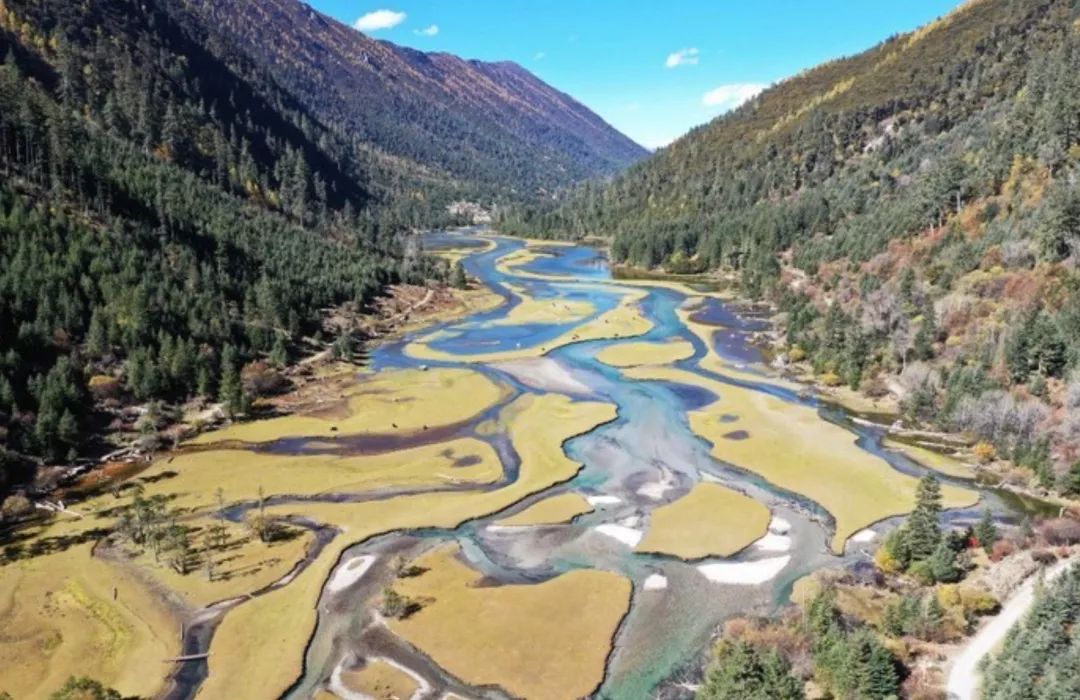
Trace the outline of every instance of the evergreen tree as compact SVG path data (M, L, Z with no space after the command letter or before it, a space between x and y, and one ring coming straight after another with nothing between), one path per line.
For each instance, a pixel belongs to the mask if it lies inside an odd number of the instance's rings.
M280 333L275 335L274 344L270 354L270 362L277 367L284 367L288 360L288 354L284 336Z
M696 696L702 700L801 700L804 696L801 683L790 673L790 665L775 651L764 652L747 642L740 641L733 644L723 643L703 685Z
M242 412L244 407L243 389L238 367L235 348L231 345L226 345L222 353L221 362L221 376L219 382L219 400L223 405L228 416L234 417Z
M463 265L461 261L457 261L454 265L452 274L451 283L456 289L466 289L468 286L468 279Z
M931 640L938 640L942 631L945 619L945 611L940 602L936 593L931 593L926 606L924 620L925 636Z
M957 563L956 553L949 545L947 541L941 540L928 560L929 569L935 582L952 583L961 579L962 573Z
M996 525L992 514L989 509L984 509L982 516L979 521L975 526L973 532L981 547L989 554L998 536Z
M916 493L916 507L905 526L906 533L905 540L911 554L911 558L916 561L930 557L936 550L941 539L939 520L941 509L941 499L940 482L933 474L928 473L920 479Z

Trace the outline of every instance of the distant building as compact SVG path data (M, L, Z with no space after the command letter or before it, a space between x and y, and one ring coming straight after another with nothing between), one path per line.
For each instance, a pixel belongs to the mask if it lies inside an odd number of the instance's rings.
M475 202L463 201L457 201L448 205L447 210L452 216L459 217L472 224L488 224L493 221L495 210L494 206L489 208Z

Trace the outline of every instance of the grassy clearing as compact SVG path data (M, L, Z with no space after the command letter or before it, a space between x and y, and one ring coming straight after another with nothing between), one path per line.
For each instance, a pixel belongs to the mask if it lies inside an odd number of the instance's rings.
M479 586L482 577L456 557L457 545L438 548L416 561L428 571L419 576L400 580L394 587L400 593L422 603L420 611L403 620L390 620L390 628L429 655L446 670L472 685L496 685L516 696L539 700L551 700L589 696L602 681L606 661L618 625L630 606L631 582L616 573L591 570L576 570L537 585Z
M852 434L820 418L814 409L785 402L766 394L721 383L692 372L670 368L637 368L626 372L632 378L673 381L702 386L721 397L708 408L690 413L691 429L713 444L712 455L718 459L759 474L778 487L800 494L819 504L833 516L837 525L831 545L834 552L842 552L847 538L859 530L887 517L908 513L913 509L916 479L897 472L884 461L858 448ZM945 485L942 489L945 508L972 506L978 499L978 493ZM745 439L728 439L732 431L746 431ZM737 415L735 422L724 422L722 415Z
M193 569L186 574L181 574L164 562L156 562L152 553L146 552L137 555L132 561L163 586L177 594L183 601L193 607L201 607L226 599L247 594L265 587L286 575L303 557L314 538L310 531L298 528L287 528L288 536L266 544L253 535L246 526L225 521L224 547L212 547L208 528L218 520L208 517L184 523L189 529L193 547L191 562ZM214 564L214 579L210 580L206 567L207 556L212 557Z
M649 529L635 551L669 555L688 560L714 556L726 557L735 554L766 534L770 518L769 510L763 504L736 491L716 483L701 482L694 486L689 494L656 510L651 515Z
M82 543L58 552L18 561L0 567L0 688L18 698L43 698L59 688L70 675L89 675L118 690L126 696L152 697L172 667L162 661L179 653L179 622L160 599L122 571L91 555L91 543Z
M514 515L496 522L500 526L534 526L559 524L569 522L579 515L592 512L593 508L585 498L576 492L569 492L542 500Z
M195 508L212 507L216 502L215 493L220 487L227 502L256 499L259 487L267 494L312 495L323 493L359 493L388 488L428 487L460 483L488 484L499 480L502 475L502 465L495 451L489 444L473 438L462 439L379 454L341 457L333 455L275 455L242 450L211 450L186 454L160 461L143 474L148 494L162 493L169 496L174 507Z
M974 479L976 475L974 467L963 460L921 446L886 438L882 445L891 450L902 453L927 468L952 477L966 479Z
M381 659L376 659L368 662L359 670L344 671L341 675L341 679L346 688L374 700L408 700L420 688L419 684L413 676Z
M347 391L348 399L341 415L293 415L238 424L198 436L190 444L210 444L223 441L239 441L253 443L272 441L285 437L329 437L340 435L418 432L428 427L452 424L473 418L506 396L507 388L474 371L452 368L434 368L426 372L416 369L381 372L357 383Z
M489 252L495 248L497 244L495 240L489 239L484 241L484 245L480 246L473 246L463 245L459 247L455 247L441 248L427 252L437 257L447 260L452 266L466 258L483 253Z
M238 526L230 526L232 547L219 558L213 583L201 569L182 576L144 555L132 559L130 570L90 556L90 547L118 519L117 509L130 503L126 495L118 498L105 494L72 506L86 517L57 516L47 523L20 531L22 558L0 569L0 609L5 629L18 630L6 636L0 652L0 687L20 697L44 697L73 673L91 675L131 695L153 696L170 667L162 661L178 652L178 623L162 605L160 592L149 593L142 576L130 578L137 569L194 605L249 593L280 577L294 565L309 542L309 534L270 546L248 541ZM213 450L161 460L139 477L146 496L165 495L170 509L209 513L216 505L215 490L221 487L227 502L255 499L260 484L268 496L277 493L311 494L329 489L358 491L396 486L429 486L455 482L492 483L502 477L502 466L491 446L472 438L380 455L341 458L329 455L289 456L261 455L245 450ZM388 372L373 381L360 383L351 419L377 429L397 420L408 428L440 416L450 421L474 415L503 397L503 388L474 372L455 370L445 372ZM327 437L328 420L302 416L299 422L278 419L242 427L257 439L273 439L292 432L306 420L318 437ZM310 625L296 637L290 632L277 640L291 644L293 654L301 651ZM206 518L183 521L193 529L206 526ZM250 697L243 687L221 697ZM192 538L196 551L201 545L197 530ZM111 600L113 587L119 590L116 604ZM403 381L403 388L390 385L393 380ZM423 509L412 517L422 521ZM307 600L310 609L317 590Z
M484 362L494 362L542 356L555 349L579 341L636 337L646 333L653 328L652 322L643 315L638 304L646 296L644 292L631 291L622 297L618 306L542 345L486 353L460 354L443 351L429 345L438 335L420 339L406 346L405 353L416 359L433 361Z
M667 342L632 342L610 345L601 350L597 355L598 360L611 366L622 368L645 365L664 365L692 357L694 353L693 345L686 341L679 340Z
M490 325L558 324L582 321L596 312L595 306L589 301L559 298L538 299L532 296L523 288L516 285L506 285L521 299L520 303L511 309L505 317L496 320Z
M274 697L281 694L301 672L304 646L316 621L315 602L340 553L351 544L382 532L427 526L453 528L470 519L496 513L526 497L571 478L582 466L567 457L561 446L565 440L613 419L616 413L614 405L592 402L573 402L563 395L525 395L504 409L500 416L522 461L518 481L493 491L422 494L354 504L315 503L269 509L271 513L282 514L293 512L340 527L345 532L328 545L320 557L288 586L252 600L227 614L214 639L209 660L211 673L202 691L206 697Z

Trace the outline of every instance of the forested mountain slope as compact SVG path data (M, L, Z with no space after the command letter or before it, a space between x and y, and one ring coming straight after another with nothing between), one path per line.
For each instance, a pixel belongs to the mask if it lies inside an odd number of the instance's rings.
M394 156L430 174L464 183L478 196L531 196L591 177L614 173L646 155L644 150L579 103L547 85L517 64L475 62L444 53L425 53L372 39L318 12L298 0L193 0L183 4L193 10L216 41L240 47L252 56L320 120L378 152Z
M345 303L362 303L391 281L428 276L423 260L405 254L399 221L380 165L357 158L350 147L239 56L226 64L158 4L123 0L47 1L0 0L0 490L7 477L20 478L33 467L26 455L57 461L83 453L93 429L112 418L99 409L132 399L178 401L196 394L221 398L235 410L242 407L237 370L243 361L263 355L282 361L302 336L319 331L322 308Z
M775 85L738 110L697 129L608 184L589 184L557 206L519 208L502 223L505 231L553 236L611 235L613 257L638 265L686 272L725 267L740 272L746 293L771 296L786 313L790 360L805 358L824 381L902 397L908 419L966 431L987 443L983 458L1006 457L1033 470L1042 486L1080 489L1080 366L1080 29L1077 3L1071 0L978 0L913 33L892 38L862 54L828 63Z

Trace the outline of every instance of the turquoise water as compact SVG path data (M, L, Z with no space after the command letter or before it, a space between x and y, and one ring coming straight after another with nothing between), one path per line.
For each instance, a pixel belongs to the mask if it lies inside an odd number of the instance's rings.
M819 507L758 477L710 457L710 445L689 431L687 412L713 402L713 393L690 385L632 381L595 359L597 351L621 340L574 342L545 354L588 390L578 398L609 401L618 407L618 419L564 444L567 454L585 466L575 479L492 517L479 519L452 531L428 530L392 535L352 547L342 558L394 551L412 552L433 541L457 540L471 564L496 583L537 582L577 567L599 568L619 572L635 582L634 604L619 630L600 698L645 698L682 667L699 667L715 627L735 614L772 612L788 598L794 580L817 569L865 559L866 546L850 545L844 558L828 552L830 518ZM705 478L730 485L763 502L792 525L791 560L776 579L754 587L712 584L690 564L668 558L635 554L629 546L596 530L598 526L615 524L631 530L645 530L651 511L680 497ZM578 324L495 325L520 301L508 285L523 287L536 298L585 300L596 307L590 319L616 306L624 295L641 291L613 281L603 255L594 248L553 246L523 269L533 274L571 278L575 281L529 279L497 271L496 260L526 245L518 240L494 237L495 249L466 257L465 269L509 301L501 308L424 329L416 335L380 346L371 357L376 369L459 363L416 361L403 353L407 343L435 333L434 348L453 354L471 354L542 346ZM372 627L366 601L379 590L372 582L322 596L318 626L307 654L306 674L290 696L302 697L327 679L340 663L368 654L390 655L411 668L426 669L425 677L436 686L471 696L499 697L498 691L465 689L413 650L404 649ZM708 348L683 326L676 312L687 296L671 289L649 289L640 307L656 328L633 341L683 338L695 346L694 356L677 364L684 369L793 402L817 406L817 401L770 382L764 372L760 381L730 378L696 367ZM507 532L487 525L544 497L571 489L610 501L567 525ZM713 340L722 356L749 364L761 359L748 338L764 326L761 318L747 318L722 301L710 300L694 313L697 319L718 326ZM853 423L841 410L822 407L822 417L851 431L861 447L906 473L920 475L921 466L881 448L878 430ZM428 249L482 244L474 235L443 233L428 236ZM517 458L503 436L480 436L499 445L507 480L517 477ZM510 383L517 392L539 391L498 369L482 364L465 365ZM654 573L667 578L667 589L645 591L643 581ZM751 549L732 558L741 561L778 556ZM983 503L1004 514L1009 508L988 492ZM950 513L957 522L978 517L974 511Z

